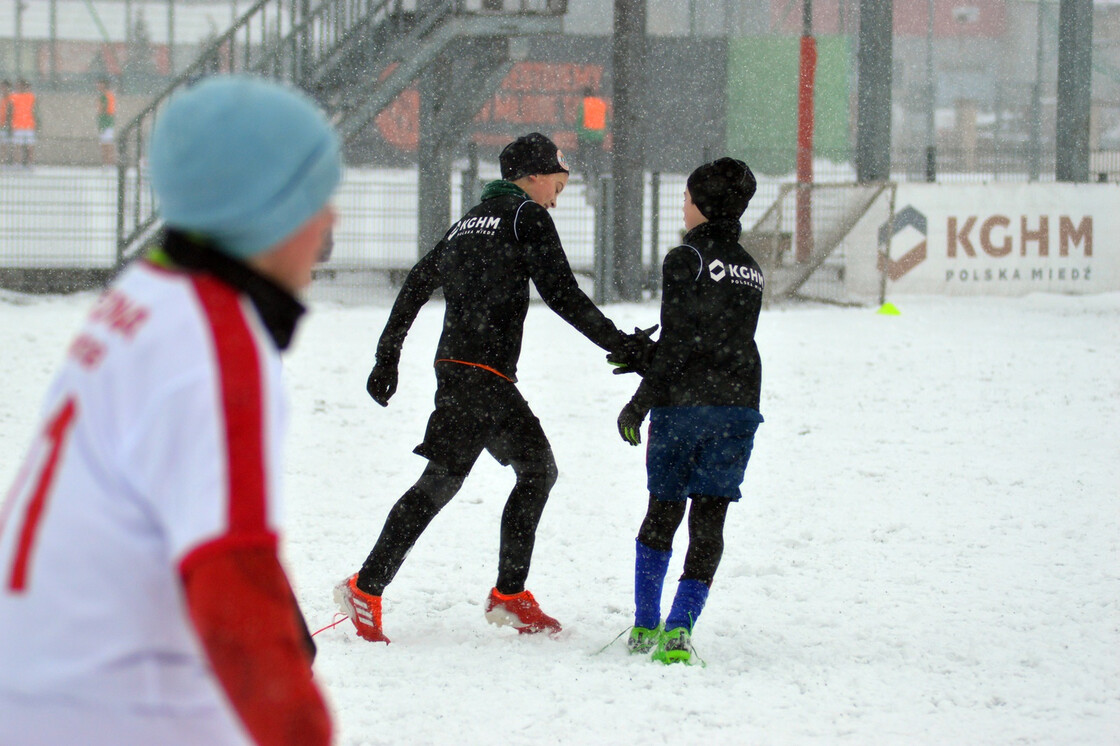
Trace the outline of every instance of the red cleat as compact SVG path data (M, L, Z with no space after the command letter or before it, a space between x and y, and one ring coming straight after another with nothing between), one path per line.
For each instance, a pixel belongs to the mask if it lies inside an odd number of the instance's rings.
M485 616L488 622L499 626L512 625L522 634L545 632L552 634L560 632L562 628L558 621L544 613L531 593L527 590L511 595L500 594L495 587L490 593L486 606Z
M391 641L383 634L382 623L381 597L371 595L360 590L356 587L357 573L338 584L334 590L334 599L341 611L349 617L355 626L359 636L367 641L388 643Z

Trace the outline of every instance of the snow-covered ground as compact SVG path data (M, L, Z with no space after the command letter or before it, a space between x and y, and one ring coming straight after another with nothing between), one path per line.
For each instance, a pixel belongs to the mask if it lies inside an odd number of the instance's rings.
M626 654L622 641L607 645L630 624L633 539L646 504L642 450L621 443L613 422L637 381L609 375L602 353L538 303L530 310L519 384L552 439L561 474L540 527L530 589L566 627L559 639L524 637L485 624L481 606L495 578L499 515L513 475L484 456L460 493L423 536L384 598L389 647L360 641L346 623L319 633L317 673L333 704L340 744L911 744L1116 744L1120 735L1120 294L1079 297L1035 295L1017 299L916 297L898 301L903 315L889 318L866 308L802 307L764 312L758 331L764 366L764 416L741 502L729 511L724 559L694 641L707 666L668 667ZM421 437L434 390L431 360L443 310L435 301L423 310L405 345L399 391L387 410L369 401L363 385L388 308L317 302L287 363L292 416L287 477L289 519L285 556L313 630L335 619L329 589L364 559L390 506L418 475L424 462L410 451ZM36 408L49 376L92 296L36 298L0 293L0 479L8 482L33 428ZM655 303L609 306L607 312L623 329L656 321ZM680 535L669 578L678 574L686 537Z

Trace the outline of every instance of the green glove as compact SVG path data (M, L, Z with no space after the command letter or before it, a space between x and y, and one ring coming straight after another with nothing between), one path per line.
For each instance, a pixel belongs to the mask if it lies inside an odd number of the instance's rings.
M641 426L646 413L631 401L622 409L617 420L618 430L622 439L631 445L636 446L641 443Z

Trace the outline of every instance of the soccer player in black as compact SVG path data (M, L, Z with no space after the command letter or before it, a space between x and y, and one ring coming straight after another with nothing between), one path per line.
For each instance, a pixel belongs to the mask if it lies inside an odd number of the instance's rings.
M493 624L511 624L523 633L558 632L562 625L543 611L525 586L538 522L558 473L553 454L539 421L516 386L516 372L532 281L546 304L599 347L628 359L640 359L649 338L621 333L578 287L549 213L566 184L570 172L561 151L544 134L530 133L509 144L500 154L501 179L485 186L480 203L454 223L434 249L416 263L403 284L377 346L376 363L367 381L367 391L383 407L396 390L398 362L403 341L418 312L439 287L447 304L435 361L437 386L434 409L417 453L429 461L418 481L392 507L377 542L359 571L337 587L335 596L364 639L387 642L381 623L381 597L412 546L438 512L454 497L483 449L514 471L517 480L502 512L498 576L486 605L486 618Z
M661 335L644 372L643 382L618 417L619 433L631 446L640 444L640 426L648 412L651 418L646 456L649 494L648 510L636 540L635 621L628 644L632 652L654 652L654 658L670 664L691 659L691 632L705 604L723 549L723 526L730 503L738 500L760 415L761 360L754 337L762 304L764 280L757 262L739 245L740 219L757 185L747 164L728 157L697 167L688 179L684 202L685 235L682 244L668 252L663 263ZM675 532L682 522L689 499L688 547L672 608L661 626L660 601Z

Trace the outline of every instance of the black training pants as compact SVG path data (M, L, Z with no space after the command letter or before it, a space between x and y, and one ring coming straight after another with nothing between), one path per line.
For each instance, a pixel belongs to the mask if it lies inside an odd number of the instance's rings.
M681 580L690 579L702 582L710 587L721 559L724 547L723 530L730 498L695 495L691 499L688 524L689 540ZM688 500L661 501L651 495L647 511L637 538L643 544L657 551L671 551L673 538L684 517Z
M558 475L552 450L536 416L511 381L485 370L453 363L437 364L436 409L430 417L423 442L415 451L429 459L429 464L417 482L392 507L377 542L359 572L358 588L379 597L396 574L406 555L437 513L456 495L482 450L488 451L498 462L512 467L517 479L502 514L498 575L495 585L500 593L511 594L524 590L535 542L535 533L550 491Z

